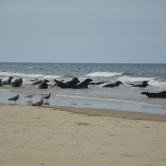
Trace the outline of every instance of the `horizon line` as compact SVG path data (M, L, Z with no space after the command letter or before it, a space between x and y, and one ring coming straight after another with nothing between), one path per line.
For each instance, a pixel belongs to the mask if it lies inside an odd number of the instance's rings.
M166 64L166 63L158 62L157 63L153 62L15 62L17 61L13 62L7 62L3 61L5 62L0 62L1 63L48 63L53 64L53 63L57 64L55 63L59 64L57 63L62 64Z

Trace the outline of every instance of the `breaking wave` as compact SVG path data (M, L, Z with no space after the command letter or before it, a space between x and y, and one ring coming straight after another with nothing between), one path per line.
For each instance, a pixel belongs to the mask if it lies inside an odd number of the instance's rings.
M118 80L125 84L131 83L135 84L139 82L148 81L149 85L155 87L162 89L166 89L166 80L165 78L149 77L141 77L133 76L129 75L129 73L111 72L93 72L86 75L79 76L79 80L82 81L88 77L93 77L93 78L95 82L95 77L102 77L102 80L108 81L114 82ZM25 82L28 82L29 79L49 79L47 80L60 79L69 80L73 77L75 77L72 75L65 74L63 75L42 74L30 74L15 72L17 73L11 72L7 72L3 70L0 70L0 76L5 78L11 76L20 78L18 77L20 77L27 81Z
M155 80L150 80L149 83L149 85L156 87L163 88L161 89L166 89L166 81L162 80L157 80L153 79Z
M163 79L158 79L154 77L135 77L125 76L121 76L123 77L119 77L118 80L124 83L132 83L137 82L148 81L148 84L154 87L158 87L164 89L166 89L166 81Z
M15 77L13 76L18 77L23 77L28 78L26 77L31 78L38 78L53 79L63 77L60 75L55 75L41 74L30 74L20 73L6 72L0 72L0 75L6 77L12 76Z
M151 77L135 77L125 76L121 76L123 77L119 77L118 80L124 83L138 82L143 81L149 81L155 78Z
M124 73L112 72L93 72L88 74L85 76L92 77L110 77L118 75L122 75Z

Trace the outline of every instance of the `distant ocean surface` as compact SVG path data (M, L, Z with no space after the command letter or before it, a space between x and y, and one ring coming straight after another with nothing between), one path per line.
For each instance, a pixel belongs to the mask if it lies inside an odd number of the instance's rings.
M162 91L166 91L166 64L116 64L90 63L86 64L82 63L0 63L0 79L4 80L11 76L15 79L21 77L23 80L23 86L19 89L20 93L26 92L26 88L28 88L32 82L31 80L37 79L39 80L48 79L50 86L48 90L54 95L59 98L59 104L50 101L50 105L71 106L85 107L96 108L115 109L119 109L123 110L123 107L127 107L126 110L132 111L137 104L138 111L143 112L147 112L151 109L150 113L157 113L157 111L163 112L161 113L166 115L166 99L150 99L143 95L141 95L141 91L157 92ZM103 81L113 83L116 81L120 81L124 84L118 87L112 88L103 88L102 85L92 85L86 90L72 90L74 89L67 90L63 90L57 87L51 87L55 83L53 79L68 81L74 77L78 77L80 81L90 78L95 82ZM148 81L150 86L144 88L132 87L129 83L133 84L142 83L142 81ZM2 96L2 92L5 88L3 85L3 89L1 86L0 97L1 103L4 103L4 100ZM60 102L60 98L66 101L66 105ZM85 102L82 103L76 102L78 99ZM12 91L12 88L6 88ZM35 85L36 90L38 91ZM120 103L122 103L120 107Z

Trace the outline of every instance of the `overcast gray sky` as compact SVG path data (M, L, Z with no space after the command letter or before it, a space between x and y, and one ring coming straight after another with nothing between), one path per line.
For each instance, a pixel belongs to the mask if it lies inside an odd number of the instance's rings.
M166 0L0 0L0 62L47 62L100 63L166 63Z

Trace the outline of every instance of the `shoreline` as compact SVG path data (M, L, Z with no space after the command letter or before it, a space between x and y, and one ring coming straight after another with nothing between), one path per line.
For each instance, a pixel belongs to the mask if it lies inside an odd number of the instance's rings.
M76 113L83 114L87 114L89 116L94 116L109 117L120 118L134 120L142 120L153 121L166 122L166 115L157 114L153 114L149 113L149 114L141 112L121 111L123 110L104 109L94 108L83 108L79 107L65 106L50 106L44 105L40 107L51 109L64 111ZM4 105L7 106L14 106L16 105L14 104L0 104L0 107ZM16 104L18 106L25 107L31 107L33 108L35 106L27 105L18 105Z
M123 112L121 113L128 112L133 112L135 117L135 113L155 114L156 116L161 115L166 115L166 107L161 107L157 105L153 105L141 103L134 103L126 101L122 101L115 99L109 99L108 97L103 99L102 97L91 97L91 91L93 95L93 92L95 91L98 96L99 91L91 90L85 90L77 91L73 90L49 89L40 90L35 88L34 86L32 90L31 87L27 87L15 88L8 87L8 89L6 88L0 88L0 97L1 99L0 104L9 104L13 102L6 100L9 98L17 95L17 94L21 95L17 102L18 104L23 105L29 105L40 100L41 98L41 94L46 94L49 90L51 93L51 97L47 103L45 100L44 106L63 107L73 107L97 110L119 110ZM34 97L32 98L32 102L28 101L30 100L24 97L30 94L34 94ZM88 97L84 95L88 95L90 92L89 99ZM162 103L166 100L161 100ZM154 101L154 99L151 100ZM158 101L160 100L155 100Z
M121 111L122 110L103 109L87 108L71 107L58 107L60 106L54 108L57 109L72 112L84 114L86 114L90 116L98 116L109 117L120 118L134 120L142 120L155 121L166 122L166 115L153 114L149 114L140 112Z

